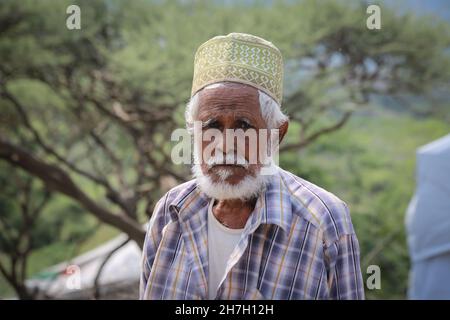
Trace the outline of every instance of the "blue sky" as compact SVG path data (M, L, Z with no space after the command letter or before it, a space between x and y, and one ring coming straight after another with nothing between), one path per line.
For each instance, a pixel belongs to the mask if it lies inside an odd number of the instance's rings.
M430 14L439 16L445 20L450 21L450 0L408 0L398 1L386 0L384 1L387 5L391 5L394 7L403 7L408 10L411 10L419 14ZM370 4L370 0L366 2Z
M419 14L429 14L433 15L438 16L450 22L450 0L363 0L368 4L376 4L381 2L386 4L391 7L398 8L401 10L410 10L415 12ZM253 3L258 2L269 3L273 2L270 0L215 0L216 2L225 4L230 3L242 2L247 3ZM354 1L358 2L361 0L348 0L349 2ZM302 1L300 0L290 0L293 1Z

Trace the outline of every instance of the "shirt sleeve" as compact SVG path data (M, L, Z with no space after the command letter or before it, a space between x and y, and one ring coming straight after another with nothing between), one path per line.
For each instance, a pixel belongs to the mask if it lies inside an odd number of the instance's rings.
M353 233L343 235L336 241L330 245L325 250L326 264L328 277L329 299L338 300L344 299L351 300L360 300L364 299L364 286L360 266L360 257L359 244L356 235Z
M165 202L165 198L160 199L156 205L148 224L141 259L141 270L139 290L139 299L145 299L145 293L151 269L161 238L161 231L163 227L164 223L163 218L164 218Z

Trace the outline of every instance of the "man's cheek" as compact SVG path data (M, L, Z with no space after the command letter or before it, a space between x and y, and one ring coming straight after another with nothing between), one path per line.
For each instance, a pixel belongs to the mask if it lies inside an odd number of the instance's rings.
M211 146L211 142L203 142L202 146L201 155L202 162L204 163L208 161L208 159L214 156L215 151L212 145Z

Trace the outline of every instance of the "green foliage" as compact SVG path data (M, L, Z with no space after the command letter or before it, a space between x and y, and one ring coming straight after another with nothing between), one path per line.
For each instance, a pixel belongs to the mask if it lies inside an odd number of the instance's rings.
M88 216L79 207L59 196L49 203L50 196L41 183L16 169L10 170L5 163L0 163L0 263L5 271L20 285L24 276L28 277L43 268L55 263L71 258L74 254L73 248L87 238L91 237L96 228L93 224L89 225ZM4 277L2 277L0 295L9 293ZM42 257L38 260L30 258L37 252L43 252ZM45 260L45 264L38 263ZM68 251L68 247L73 249Z

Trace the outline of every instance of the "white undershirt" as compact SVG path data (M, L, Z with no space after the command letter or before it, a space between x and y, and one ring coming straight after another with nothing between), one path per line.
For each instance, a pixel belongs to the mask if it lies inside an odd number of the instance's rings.
M219 283L224 275L228 260L232 252L239 240L244 229L232 229L227 227L220 223L214 215L212 208L215 200L211 200L208 209L208 248L209 270L209 299L214 299L216 295Z

